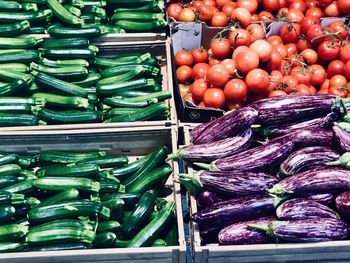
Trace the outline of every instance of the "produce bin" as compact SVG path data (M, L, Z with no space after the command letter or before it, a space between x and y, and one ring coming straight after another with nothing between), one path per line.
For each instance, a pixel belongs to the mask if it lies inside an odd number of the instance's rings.
M112 154L121 155L127 155L131 160L135 158L149 153L157 147L167 145L170 153L177 148L177 130L171 127L154 126L149 128L141 128L136 129L132 128L114 129L107 131L97 130L93 132L87 132L83 130L68 132L58 135L53 132L48 135L30 135L18 132L16 135L5 135L1 136L0 143L2 149L6 149L6 151L28 153L37 153L42 150L56 150L77 151L102 150ZM176 208L179 242L177 246L128 249L121 248L80 250L49 252L20 252L0 254L0 262L92 262L145 262L185 262L185 249L184 230L181 204L180 187L177 183L174 187L173 181L174 174L169 177L166 183L165 192L168 194L167 199L176 201ZM171 162L175 174L178 170L178 166L177 162Z
M0 133L7 131L30 131L28 130L39 131L59 130L90 129L115 128L127 127L148 126L156 126L160 125L166 127L176 124L177 120L175 107L174 96L172 87L173 83L171 73L171 54L169 41L160 41L149 43L130 43L132 42L125 43L105 41L103 42L96 43L100 51L99 54L107 57L112 56L121 52L135 52L139 51L144 52L149 52L154 55L161 58L162 63L161 66L161 71L163 78L162 89L172 92L172 98L165 101L170 107L171 114L169 120L134 122L103 123L83 124L67 124L55 125L33 126L9 127L0 127Z
M242 245L220 246L217 244L212 244L202 245L197 223L190 221L190 240L191 244L193 261L196 263L233 262L237 263L252 262L260 263L275 262L311 262L350 262L350 241L346 240L340 241L291 244L287 243L280 244L276 243L277 244ZM187 192L187 197L189 204L191 215L197 211L197 203L195 197ZM184 142L187 146L190 142L190 131L196 126L188 125L184 127ZM188 173L193 173L194 171L192 167L186 163L184 169Z

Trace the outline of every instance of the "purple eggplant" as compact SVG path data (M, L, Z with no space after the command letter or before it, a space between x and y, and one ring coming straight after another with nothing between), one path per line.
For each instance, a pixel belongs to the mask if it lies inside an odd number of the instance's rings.
M218 235L220 231L223 227L219 226L213 226L209 227L207 226L203 226L199 228L200 236L202 242L200 243L203 245L211 243L218 243Z
M202 132L210 126L214 120L211 121L206 123L204 123L199 125L193 128L190 133L190 139L192 142L196 140Z
M350 233L348 225L344 222L338 219L325 218L321 220L319 219L310 219L287 221L275 221L271 223L267 224L251 224L247 227L254 229L259 230L264 232L275 236L277 240L280 240L294 242L316 242L338 240L344 239L348 237Z
M216 193L206 190L204 190L200 192L197 197L197 203L199 207L201 207L205 208L215 204L223 200L216 195Z
M350 132L348 132L344 130L337 126L333 126L333 130L334 138L336 145L340 151L345 152L349 152L350 150Z
M196 213L192 216L193 220L201 225L216 226L225 226L242 221L256 219L261 217L274 215L275 210L275 206L281 201L277 198L269 195L258 195L256 196L250 196L232 199L225 201L220 202L203 210Z
M296 148L306 147L313 146L330 146L332 143L333 139L333 135L332 131L322 128L308 128L310 129L306 129L298 130L290 134L279 137L276 138L272 140L272 142L276 141L289 142L293 142Z
M239 109L222 116L220 118L212 120L209 124L211 125L206 125L205 129L193 140L193 144L204 144L212 142L219 141L226 138L240 134L249 128L255 121L259 113L254 109L250 107L245 107L240 109Z
M218 141L205 144L191 145L186 146L177 151L176 153L169 156L168 159L183 159L189 161L211 161L233 155L234 154L239 153L248 149L252 141L252 131L249 127L249 129L242 133L233 137L228 138Z
M317 202L307 199L297 198L295 199L288 200L283 203L276 209L276 213L277 217L281 220L299 220L303 219L322 218L332 218L336 219L339 218L336 212L330 208Z
M249 224L267 224L271 222L276 221L276 217L266 217L255 220L241 222L233 224L224 228L219 232L218 239L220 245L234 245L255 244L259 244L270 243L274 242L272 237L259 231L247 228Z
M275 164L278 164L284 160L289 154L292 150L294 145L293 142L281 141L275 141L267 144L256 147L235 155L228 157L219 159L213 162L209 166L208 164L196 163L195 164L203 168L208 168L214 171L228 171L232 170L247 171L260 171L263 169Z
M313 116L318 117L329 113L333 111L337 112L342 110L340 100L336 98L336 96L325 94L317 94L315 95L297 95L281 96L259 100L248 105L256 110L260 113L255 123L270 125L291 122L304 119Z
M310 120L300 122L292 124L285 124L279 125L275 127L266 127L262 128L262 134L267 137L271 138L284 135L289 134L296 131L297 130L311 128L330 128L333 124L333 122L337 119L338 115L334 112L331 112L325 116L318 118L314 118Z
M306 198L310 200L315 201L321 204L326 205L328 206L333 204L336 196L336 192L309 192L305 193L300 193L296 195L293 195L294 198Z
M179 180L191 193L197 194L203 189L212 191L218 193L234 196L243 196L248 195L261 194L265 193L267 189L271 187L279 181L276 177L265 173L259 173L239 171L201 171L192 175L186 174L180 174Z
M280 173L284 176L290 176L295 174L299 172L319 165L323 165L327 162L333 161L338 159L340 155L335 151L331 148L319 146L314 146L316 147L311 147L303 148L291 154L280 166Z
M292 176L284 179L278 183L268 190L269 193L278 195L291 194L296 194L315 191L321 191L344 190L350 190L350 170L342 168L336 167L320 167L314 169L299 173Z
M341 194L336 197L336 205L337 209L341 215L343 215L349 217L350 215L350 193L349 191Z

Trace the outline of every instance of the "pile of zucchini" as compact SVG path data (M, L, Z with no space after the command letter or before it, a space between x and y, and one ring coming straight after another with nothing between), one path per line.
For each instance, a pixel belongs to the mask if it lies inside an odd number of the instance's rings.
M0 157L0 252L23 251L44 251L69 249L162 246L177 245L178 241L174 202L163 199L160 190L173 170L165 161L168 149L164 146L157 149L153 152L133 162L129 162L127 156L119 156L107 155L106 151L85 152L44 151L34 156L12 154L2 152Z

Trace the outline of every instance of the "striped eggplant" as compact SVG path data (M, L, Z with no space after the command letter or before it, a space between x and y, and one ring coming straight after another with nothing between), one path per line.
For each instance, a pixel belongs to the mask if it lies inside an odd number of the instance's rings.
M338 115L337 113L333 112L326 114L326 116L321 117L292 124L281 124L277 126L273 127L262 127L261 130L262 134L266 137L272 138L274 137L286 135L296 131L297 130L311 128L329 128L333 126L333 122L337 119Z
M228 171L232 170L247 171L260 171L263 169L275 164L279 164L289 155L292 150L294 145L293 142L283 141L274 141L267 144L262 145L234 155L229 157L219 159L215 161L210 164L194 163L200 167L208 169L208 168L213 171Z
M201 244L203 245L213 243L218 243L218 235L220 231L223 227L219 226L210 226L212 227L205 226L201 226L203 227L199 227L199 231L201 240L202 241Z
M335 96L326 94L317 94L313 95L295 95L281 96L259 100L248 105L256 110L260 113L255 123L270 125L297 121L298 120L302 120L311 116L320 117L333 111L339 113L342 109L340 99Z
M191 145L185 146L176 152L176 153L169 156L168 159L183 159L187 161L212 161L217 159L226 157L243 151L249 148L252 141L252 131L249 127L249 129L240 134L233 137L222 139L222 140L205 144Z
M235 245L254 244L258 244L271 243L275 240L270 236L257 230L249 229L247 225L254 224L267 224L271 222L278 220L276 217L265 217L259 219L248 221L236 223L226 227L221 230L218 235L218 240L220 245Z
M343 152L350 152L350 132L348 132L344 130L337 126L333 126L333 130L334 138L335 143L338 149Z
M249 196L238 198L231 199L217 203L214 205L204 209L192 215L193 220L201 225L216 226L225 226L242 221L255 219L266 216L270 216L274 214L275 210L275 206L277 206L281 199L268 195L256 195L254 196Z
M216 193L206 190L204 190L200 192L197 197L197 203L199 207L204 207L202 208L208 207L217 203L224 200L218 197Z
M206 123L204 123L199 125L193 128L190 133L190 138L191 142L195 141L199 136L202 132L210 126L214 120L211 121Z
M265 193L267 189L271 187L279 181L276 177L262 172L258 173L241 171L202 171L192 174L180 174L179 182L184 185L187 189L189 191L195 194L197 194L203 189L212 191L218 193L234 196L244 196L248 195L261 194Z
M254 109L250 107L245 107L238 110L233 111L229 113L211 121L199 135L193 140L193 144L204 144L221 140L241 133L249 128L255 121L259 113Z
M280 166L280 171L281 175L286 176L290 176L295 174L299 172L319 165L323 165L327 162L333 161L338 159L340 155L332 149L328 147L315 146L313 147L307 147L296 151L289 156Z
M321 204L329 206L329 205L333 205L336 195L337 195L336 192L309 192L305 193L298 193L297 195L293 195L292 197L297 198L306 198L310 200L315 201Z
M322 218L332 218L336 219L339 218L336 212L330 208L324 205L314 201L306 199L298 198L288 200L282 203L276 210L276 214L279 220L299 220L303 219Z
M348 191L337 196L335 201L337 209L341 215L343 215L349 217L350 215L350 192Z
M344 190L350 190L350 170L342 168L336 167L319 167L311 170L305 171L284 179L278 183L268 190L269 193L278 195L291 194L296 194L315 191L321 191Z
M287 221L275 221L268 224L252 224L247 227L253 228L275 236L277 240L280 240L294 242L316 242L338 240L344 239L348 237L350 233L348 225L344 222L338 219L325 218L321 220L319 219L310 219Z
M282 136L276 138L272 140L272 142L276 141L289 142L293 142L295 147L297 148L313 146L330 146L332 143L333 139L333 135L332 131L327 129L321 128L308 128L310 129L306 129L298 130L289 134Z

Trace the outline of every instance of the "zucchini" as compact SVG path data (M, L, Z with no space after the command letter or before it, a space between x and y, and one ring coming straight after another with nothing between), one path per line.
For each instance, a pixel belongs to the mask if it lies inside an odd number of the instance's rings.
M37 166L38 160L39 160L39 156L37 155L22 155L19 157L18 164L18 165L22 167L23 168L32 168L36 166Z
M74 243L67 243L53 244L45 245L37 246L39 245L33 246L29 246L25 249L20 251L30 251L28 252L37 251L53 251L70 250L89 249L91 248L91 245L86 243L80 243L76 242ZM1 246L0 248L1 250Z
M22 194L32 193L36 190L33 180L29 179L25 180L16 184L11 185L0 190L2 191L6 191L11 193Z
M52 48L86 48L89 46L90 42L88 39L84 38L66 38L64 39L48 39L43 43L43 47L47 49Z
M94 38L96 38L102 36L102 35L107 33L107 29L103 26L97 25L92 25L88 27L80 28L70 28L57 25L53 25L55 26L50 26L47 30L47 32L51 35L55 37L62 38L73 37Z
M21 51L9 52L4 52L0 54L0 63L29 63L37 61L39 58L39 54L37 50L25 50Z
M121 240L117 238L115 241L115 247L120 248L127 248L129 244L130 240L126 240L125 242L125 240Z
M110 170L110 174L122 180L126 179L127 177L140 169L149 159L151 155L146 155L148 156L144 156L133 162L121 167L115 168Z
M143 22L147 22L155 20L160 20L164 19L164 15L163 13L159 13L143 12L144 11L137 12L133 11L135 12L121 11L123 12L116 11L112 17L111 18L112 22L114 21L123 20L134 21Z
M146 4L139 7L133 7L119 8L115 9L114 13L115 12L138 12L142 11L153 12L161 12L164 10L165 6L164 1L154 0L150 2L149 2Z
M170 99L172 96L170 92L168 91L158 91L160 92L155 92L145 95L132 98L128 99L132 102L138 102L146 100L155 99L159 100L157 101L162 101L168 99Z
M31 126L38 125L38 117L34 115L24 114L14 114L4 113L0 113L0 126L4 127L15 126Z
M90 24L88 23L95 24L101 24L102 20L102 18L94 15L92 14L83 14L85 15L81 15L81 19L83 19L85 24Z
M31 208L31 206L27 203L23 203L25 204L16 205L15 207L15 211L14 218L17 220L26 218L27 214Z
M15 71L22 72L24 73L29 71L29 67L26 65L22 63L3 63L5 64L0 64L0 69L5 69Z
M124 223L121 226L119 230L121 234L127 238L131 238L136 235L141 228L146 224L148 219L154 208L157 192L153 190L150 190L144 193L143 193L137 205L131 214L126 218Z
M43 38L39 37L16 38L15 38L0 37L0 48L7 49L24 49L33 48L40 44L42 41L43 43Z
M82 10L83 13L89 14L93 14L99 16L106 16L106 10L103 8L99 7L95 5L90 5L88 6L84 6L84 8Z
M7 242L10 240L13 242L19 240L25 236L28 232L28 226L26 226L19 224L10 224L6 225L0 226L0 241Z
M28 31L30 27L29 21L25 20L23 21L22 21L10 24L4 24L0 25L0 36L3 37L13 37L18 36Z
M93 111L56 111L47 109L43 108L45 109L41 109L38 113L38 117L49 124L67 124L88 123L93 123L100 122L101 118L99 114L97 112Z
M40 65L33 62L30 65L31 70L33 70L44 73L59 79L69 81L78 81L84 79L88 76L88 70L84 67L71 66L69 67L60 67L56 68L48 67L44 65Z
M107 78L128 72L138 66L143 68L143 76L155 77L159 76L160 72L160 68L144 63L145 64L140 63L142 64L126 64L115 66L111 66L104 69L101 72L102 77Z
M123 215L124 201L121 199L116 198L112 198L102 203L103 205L104 206L110 209L111 220L112 219L120 220Z
M28 29L28 34L46 34L46 27L44 26L37 26L33 27L30 27L29 31Z
M34 106L45 106L45 100L43 99L36 99L28 97L0 97L0 105L4 105L21 104L26 104Z
M48 67L52 67L56 68L63 67L87 67L89 66L89 62L86 60L82 59L64 60L50 60L46 58L43 58L41 61L42 64ZM63 41L66 39L62 39Z
M9 242L0 242L0 252L2 253L18 251L22 251L24 244L23 243Z
M100 79L100 75L98 73L94 72L90 72L87 77L86 79L80 81L72 82L74 84L83 87L88 87L95 86L98 82Z
M56 106L66 108L88 108L89 104L89 100L88 99L76 96L63 96L50 93L33 93L32 98L45 100L47 105L50 106Z
M133 113L138 111L142 111L142 108L114 108L104 113L104 121L105 119L114 118L112 117L117 116L127 114Z
M93 59L96 55L98 51L99 50L94 48L92 49L88 48L82 49L67 48L63 49L55 48L56 49L52 48L48 49L43 49L43 54L46 58L51 59Z
M28 219L32 222L46 222L54 220L74 218L80 216L94 216L98 214L108 219L110 211L105 207L101 204L97 202L86 200L76 200L74 201L66 201L57 203L53 205L47 206L42 206L31 209L28 214Z
M89 221L80 220L72 219L59 219L61 220L57 220L51 221L34 226L35 227L30 227L29 231L31 232L36 231L48 230L53 228L68 227L85 229L91 231L93 230L93 226L89 223Z
M88 101L90 104L97 105L99 101L99 99L96 95L95 93L88 93Z
M64 177L45 177L35 180L34 183L35 187L36 187L43 190L54 191L61 191L66 190L70 188L74 188L78 190L80 190L92 192L98 192L100 189L100 183L87 178Z
M53 196L46 199L41 202L41 206L44 206L53 205L60 202L65 201L71 200L75 200L79 198L79 191L73 188L69 188Z
M107 4L105 0L84 0L84 5L85 7L90 6L102 7L106 7L106 3Z
M101 199L103 202L112 199L122 199L124 202L126 206L131 206L131 207L135 205L139 202L141 195L137 193L108 193L101 195Z
M133 6L144 5L149 3L155 0L128 0L130 1L126 0L109 0L108 3L113 4L120 5Z
M111 84L102 85L98 84L96 90L97 94L104 96L112 95L119 91L139 89L141 89L149 87L156 85L154 79L150 79L142 78L140 79L132 80L124 82Z
M36 84L43 86L50 91L59 93L63 95L72 96L77 96L86 98L87 97L87 93L84 88L81 87L71 83L61 80L58 79L43 73L31 73L34 75Z
M103 101L103 103L112 107L120 107L135 108L139 108L146 107L158 102L158 100L156 99L151 99L140 101L135 102L130 100L131 99L125 99L118 97L108 97L110 98L105 98Z
M111 168L123 166L123 165L128 164L128 157L124 156L102 156L104 157L100 157L87 159L77 162L77 164L86 165L92 164L97 165L101 168Z
M36 113L39 108L40 110L40 107L34 107L30 105L26 104L16 104L18 105L12 104L8 104L10 105L0 105L0 113L4 113L23 114L27 114Z
M23 3L35 3L40 5L44 5L46 4L46 0L17 0L18 2L22 4Z
M0 170L4 171L3 166L11 163L13 164L17 164L19 159L19 156L16 154L7 154L5 155L0 156ZM2 176L3 175L0 171L0 175ZM18 166L20 168L19 171L22 169ZM16 167L12 167L13 169ZM7 169L8 171L10 170L8 169ZM10 175L12 175L11 173ZM17 167L16 168L17 170Z
M15 175L19 174L20 170L21 172L21 167L19 165L15 164L4 164L6 165L1 165L0 168L0 176L5 175L3 176L11 175Z
M174 246L178 245L178 227L175 220L173 220L173 222L170 228L166 233L164 239L166 242L168 246Z
M23 73L21 72L15 71L8 69L0 69L0 79L3 81L10 82L25 78L26 79L31 82L32 82L32 78L30 74Z
M69 0L68 3L73 6L78 7L80 9L81 9L85 6L84 1L80 0Z
M70 164L68 165L55 165L42 167L36 171L36 175L39 177L48 176L53 176L72 177L90 177L99 173L99 168L100 167L95 164Z
M98 68L112 67L125 65L132 64L140 64L147 63L150 59L153 56L149 53L144 53L146 54L137 55L119 56L112 58L97 57L94 62L95 66L100 67Z
M52 13L50 9L46 9L46 10L34 12L13 12L15 13L9 12L0 12L0 23L11 23L20 22L26 20L32 24L44 23L49 21L52 16Z
M120 183L116 182L117 181L107 180L103 180L105 181L100 181L100 188L99 192L100 194L109 193L117 193L119 191L120 187Z
M1 176L0 179L0 190L5 187L13 185L19 182L18 178L15 176Z
M167 25L167 22L163 19L155 19L157 20L147 21L136 21L122 20L118 20L114 25L120 28L125 30L127 32L139 32L152 31L156 31L163 28Z
M117 237L115 233L111 232L103 232L98 234L97 234L93 242L94 247L99 248L111 248L115 247L115 242Z
M156 239L152 244L151 246L154 247L163 247L167 246L167 242L165 240L161 239Z
M115 233L119 228L120 227L120 223L116 221L107 221L99 223L97 229L96 233L111 232Z
M81 25L85 22L83 20L76 16L71 13L66 9L64 7L59 1L55 0L47 0L47 4L48 6L51 10L54 15L60 20L67 24L76 25Z
M14 1L7 1L1 0L0 3L0 11L1 11L13 12L21 10L22 8L21 4L18 3Z
M66 4L65 6L64 4L64 7L68 12L77 17L80 17L81 15L81 10L77 7L70 5Z
M51 150L49 151L41 151L39 155L39 159L41 162L50 163L74 163L83 160L93 158L97 158L102 156L106 156L107 153L105 151L85 152L79 152L57 151Z
M21 204L25 202L25 196L22 194L11 193L2 189L1 188L0 195L0 205L9 204Z
M19 180L20 181L24 181L28 179L35 180L38 178L36 177L34 172L27 170L21 170L18 176L17 176Z
M141 66L136 66L136 67L128 72L118 75L115 76L102 79L97 83L100 85L105 85L112 84L117 82L121 82L136 78L142 75L144 71L144 68Z

